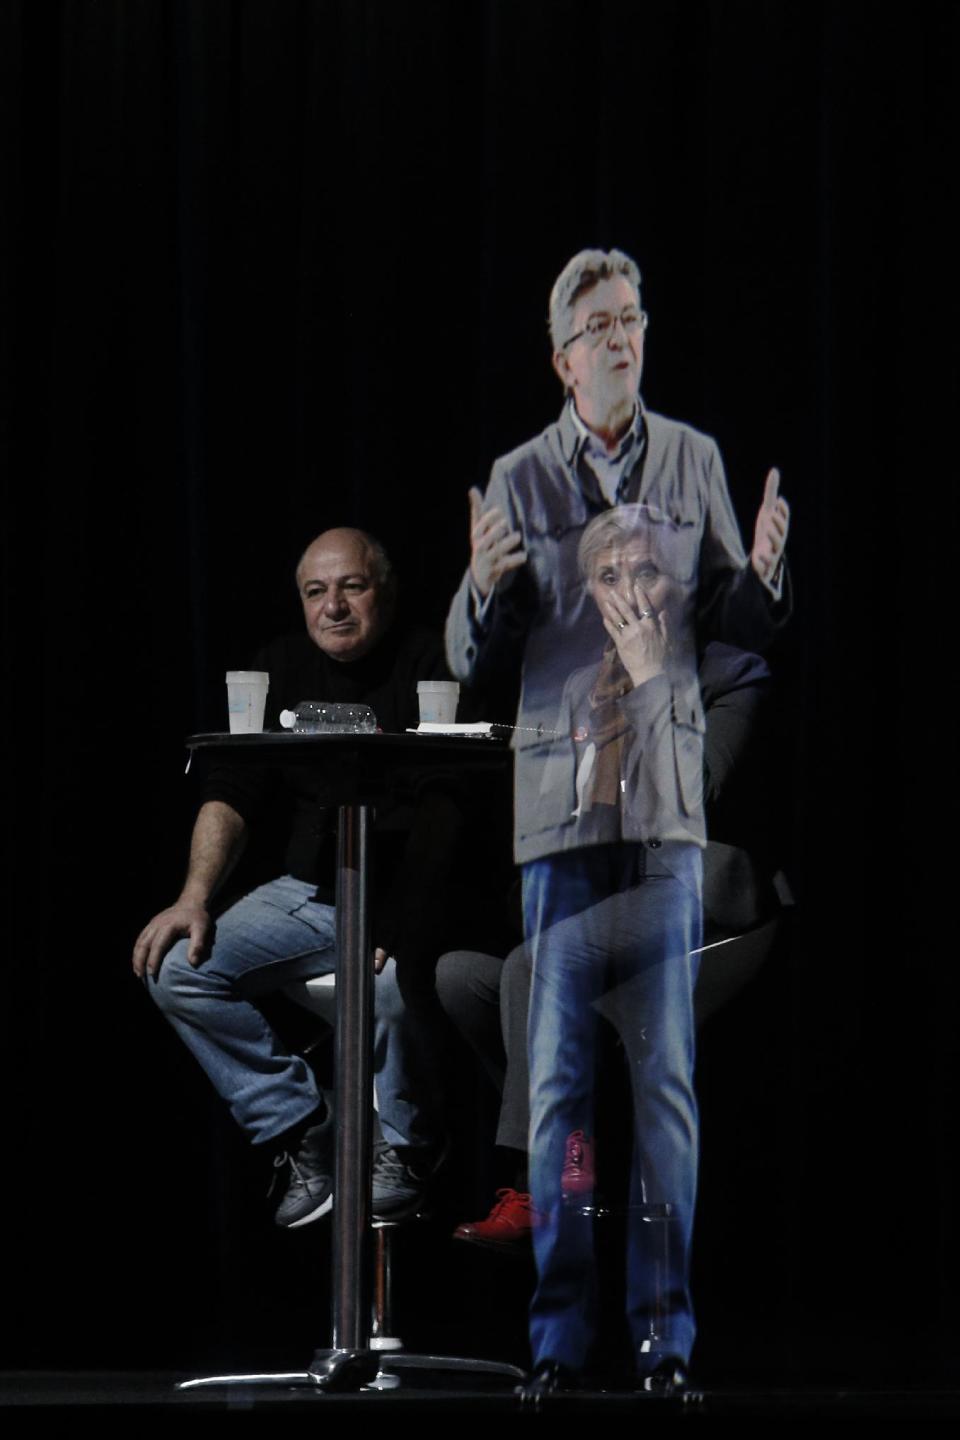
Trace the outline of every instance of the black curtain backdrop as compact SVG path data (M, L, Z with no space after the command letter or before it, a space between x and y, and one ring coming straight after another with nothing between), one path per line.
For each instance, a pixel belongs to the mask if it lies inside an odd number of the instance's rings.
M337 522L372 528L399 562L407 612L439 626L466 559L466 491L500 454L552 420L560 404L544 328L549 287L566 258L582 245L622 246L640 261L649 325L645 401L717 435L745 530L773 463L791 501L796 617L777 653L779 747L774 773L784 864L800 902L791 942L754 994L704 1039L704 1169L697 1268L701 1372L716 1379L869 1383L956 1378L955 773L950 649L956 586L957 6L580 0L65 0L0 4L2 416L7 857L5 1004L4 1366L114 1367L301 1364L325 1334L327 1236L272 1234L261 1207L262 1173L128 972L132 938L179 887L194 801L182 737L223 724L221 675L299 617L291 570L306 541ZM449 1254L437 1234L409 1242L405 1338L523 1359L525 1279Z

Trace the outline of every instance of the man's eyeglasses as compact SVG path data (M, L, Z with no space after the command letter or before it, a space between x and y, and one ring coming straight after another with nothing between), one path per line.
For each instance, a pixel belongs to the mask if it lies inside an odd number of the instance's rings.
M564 350L581 337L587 336L594 347L598 346L611 336L618 321L627 337L646 330L648 323L647 313L634 307L627 307L618 315L613 315L607 312L598 312L590 316L583 328L568 338L560 348Z

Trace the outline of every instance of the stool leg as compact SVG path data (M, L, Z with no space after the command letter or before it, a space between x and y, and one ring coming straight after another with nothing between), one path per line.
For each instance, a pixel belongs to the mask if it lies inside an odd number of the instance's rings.
M392 1296L392 1232L397 1228L395 1224L374 1223L375 1245L371 1339L371 1348L380 1351L397 1351L403 1349L403 1341L393 1333Z

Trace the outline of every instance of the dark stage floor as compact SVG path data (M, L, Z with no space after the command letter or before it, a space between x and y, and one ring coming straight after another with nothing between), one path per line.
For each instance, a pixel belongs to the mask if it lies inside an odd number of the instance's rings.
M444 1413L464 1411L488 1414L522 1414L519 1400L509 1391L486 1388L426 1388L412 1383L391 1391L367 1391L356 1394L329 1394L281 1385L224 1384L211 1389L180 1391L175 1386L184 1376L158 1373L34 1372L0 1373L0 1407L9 1411L75 1407L90 1411L121 1409L147 1411L174 1408L195 1412L319 1408L328 1415L370 1413L384 1407L402 1412ZM720 1419L728 1421L766 1420L857 1419L940 1420L960 1418L960 1390L931 1389L902 1390L786 1389L726 1390L717 1388L669 1398L606 1393L586 1393L559 1397L545 1402L542 1409L553 1411L645 1414L650 1419Z

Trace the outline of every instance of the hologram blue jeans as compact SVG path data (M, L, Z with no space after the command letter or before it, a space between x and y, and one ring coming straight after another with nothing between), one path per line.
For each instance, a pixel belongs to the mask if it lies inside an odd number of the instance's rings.
M538 1279L531 1305L531 1343L535 1365L548 1358L581 1370L595 1336L597 1296L592 1215L585 1215L591 1195L564 1203L561 1182L568 1136L577 1129L594 1137L594 1082L598 1015L610 1020L620 1035L630 1067L633 1108L633 1137L627 1234L627 1318L639 1372L645 1373L667 1354L688 1360L695 1330L688 1280L697 1168L697 1110L693 1087L694 1047L693 993L702 925L702 861L697 846L666 842L654 848L639 844L604 845L555 855L523 866L524 926L534 955L528 1038L531 1095L530 1183L533 1202L543 1219L533 1232Z

